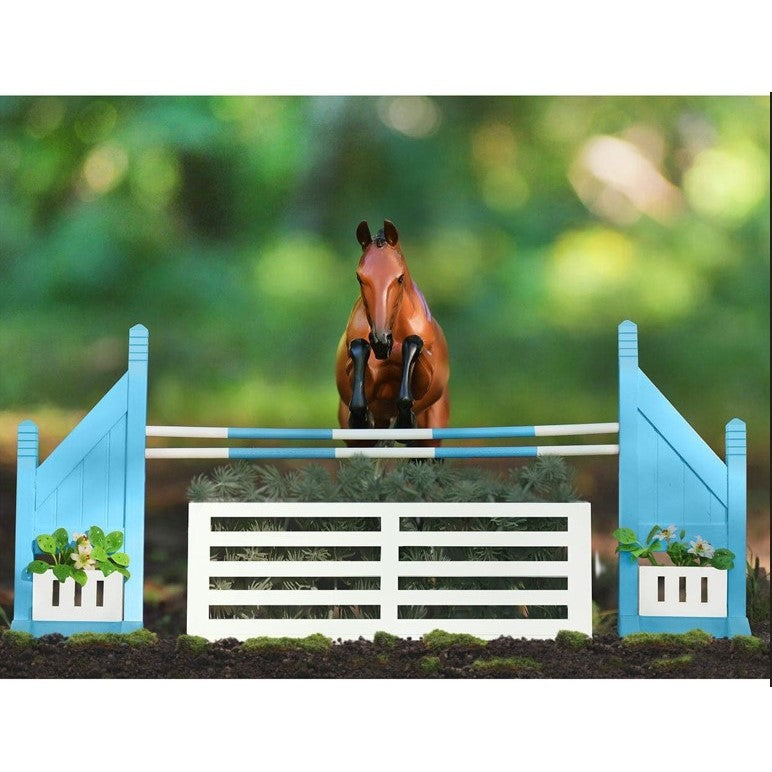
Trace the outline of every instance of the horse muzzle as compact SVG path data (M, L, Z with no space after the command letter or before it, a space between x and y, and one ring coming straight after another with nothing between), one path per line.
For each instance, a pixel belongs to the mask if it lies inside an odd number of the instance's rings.
M393 346L393 337L391 332L371 332L369 338L373 353L378 360L384 360L389 357Z

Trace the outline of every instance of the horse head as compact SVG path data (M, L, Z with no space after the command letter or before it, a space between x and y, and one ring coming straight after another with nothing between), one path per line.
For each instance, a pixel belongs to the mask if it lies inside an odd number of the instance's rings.
M391 221L384 219L384 226L373 239L366 221L362 221L357 228L356 235L363 252L356 273L363 305L370 327L369 338L375 357L380 360L388 359L393 345L393 325L401 305L405 289L411 281L406 262L400 247L397 229Z

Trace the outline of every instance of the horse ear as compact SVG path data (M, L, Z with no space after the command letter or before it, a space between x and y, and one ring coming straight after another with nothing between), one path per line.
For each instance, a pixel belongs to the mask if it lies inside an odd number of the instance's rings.
M356 237L358 242L364 250L372 241L371 234L367 222L363 220L359 224L356 231Z
M399 239L398 232L394 224L389 220L384 220L384 235L388 244L392 246L396 245Z

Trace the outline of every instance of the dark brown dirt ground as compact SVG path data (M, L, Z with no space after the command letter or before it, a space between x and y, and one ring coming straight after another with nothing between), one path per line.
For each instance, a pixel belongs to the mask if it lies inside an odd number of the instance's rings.
M422 641L399 640L389 649L364 640L335 643L328 651L312 652L287 649L247 651L234 639L225 639L207 646L199 653L181 649L174 637L159 637L158 643L140 648L122 643L75 647L59 634L43 637L28 646L18 646L0 638L0 678L20 679L71 678L195 679L272 678L510 678L593 679L667 678L712 679L770 679L769 645L756 652L746 652L730 640L715 640L706 645L688 649L681 644L632 647L613 635L599 636L582 649L573 649L552 641L535 641L498 638L484 647L454 644L441 651L430 651ZM473 665L476 660L511 660L488 669Z

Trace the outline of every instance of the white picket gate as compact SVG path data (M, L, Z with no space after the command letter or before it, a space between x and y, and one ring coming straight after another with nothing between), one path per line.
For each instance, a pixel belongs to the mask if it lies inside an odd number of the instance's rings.
M396 503L192 503L189 508L187 633L215 640L230 637L281 636L300 637L315 633L343 639L370 638L379 630L414 639L434 629L471 633L487 640L501 636L553 639L561 628L592 634L590 504L583 503ZM400 561L400 547L566 547L567 560ZM211 560L212 549L242 547L378 547L381 560L315 561ZM211 606L312 606L378 606L379 619L210 619ZM419 619L398 617L399 606L567 606L566 618L478 619ZM380 531L342 531L212 530L214 518L365 518L379 518ZM209 589L217 577L376 577L379 590L307 590ZM434 518L566 518L568 529L559 531L400 530L400 518ZM566 579L566 589L491 590L399 589L399 577L557 577Z

